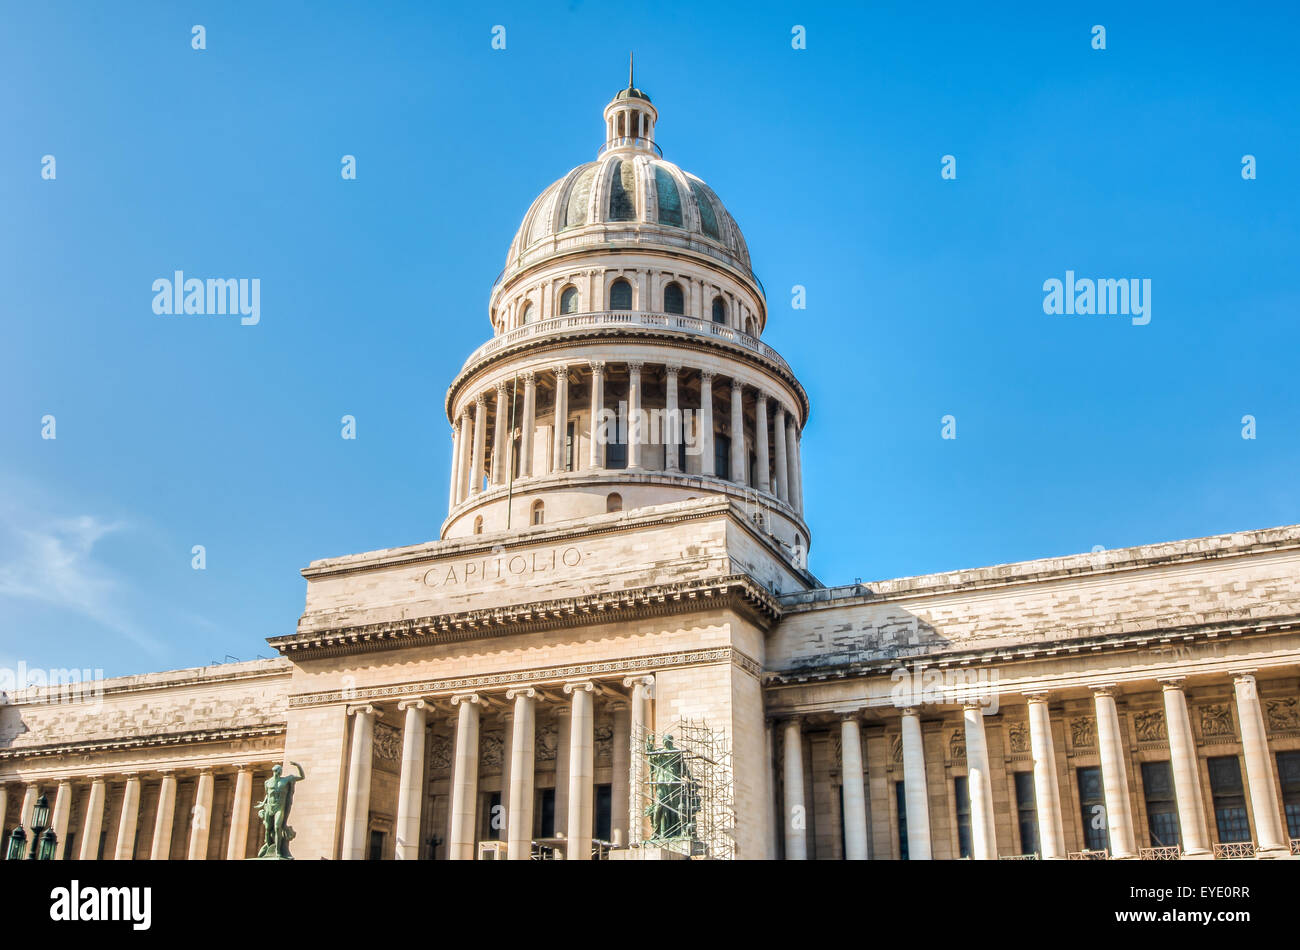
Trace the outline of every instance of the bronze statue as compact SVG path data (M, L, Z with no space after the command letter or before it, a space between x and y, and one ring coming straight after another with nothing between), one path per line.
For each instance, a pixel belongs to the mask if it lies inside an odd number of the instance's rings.
M644 810L651 822L653 840L692 838L695 832L695 816L699 807L698 787L687 766L684 751L676 748L671 735L666 735L661 749L655 749L653 737L648 737L646 752L649 765L653 802Z
M292 802L295 783L305 778L305 773L299 763L291 762L298 772L298 776L282 775L282 767L279 763L273 767L272 774L265 784L264 799L256 805L264 826L265 840L258 853L258 858L267 858L291 860L288 844L296 835L287 823Z

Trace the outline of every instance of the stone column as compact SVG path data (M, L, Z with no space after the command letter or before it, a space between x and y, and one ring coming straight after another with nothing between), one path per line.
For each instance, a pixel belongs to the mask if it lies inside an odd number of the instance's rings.
M786 860L807 860L807 817L805 799L801 722L796 718L786 720L784 727L784 750L783 765L784 787L784 831Z
M1136 853L1131 809L1124 757L1125 753L1114 696L1114 686L1094 687L1094 696L1107 823L1112 858L1133 858Z
M555 420L551 472L558 473L565 470L565 445L567 434L568 410L568 366L564 365L556 368Z
M1276 785L1258 693L1257 683L1252 671L1234 672L1234 685L1243 752L1245 762L1258 851L1289 855L1289 841L1282 831L1282 824L1277 801Z
M525 371L523 377L525 386L521 425L519 471L519 477L525 478L533 476L534 456L534 444L536 421L536 377L534 371Z
M210 835L214 780L212 769L208 766L199 770L195 805L192 810L188 853L186 857L190 860L206 860Z
M25 786L24 795L20 809L20 823L26 832L31 832L31 823L35 805L39 795L39 788L35 783Z
M1210 855L1199 775L1198 761L1181 677L1162 680L1166 722L1172 772L1175 788L1183 854L1190 858L1202 858Z
M372 769L374 720L383 716L375 705L365 704L347 708L347 714L354 717L351 741L341 856L343 860L363 860L366 855L366 841L369 824L369 809Z
M176 777L172 771L163 771L161 779L159 798L155 821L151 852L151 860L168 860L170 857L174 818L176 794Z
M481 697L476 694L462 694L452 697L452 704L458 708L451 809L451 834L448 857L455 860L471 860L475 858L479 752Z
M783 830L778 821L779 812L777 806L775 765L775 743L773 723L771 719L765 719L765 761L764 766L766 806L768 810L766 825L764 859L773 861L778 855L778 842L782 836Z
M796 485L794 494L796 509L801 515L804 510L804 499L802 479L802 437L801 433L796 433L795 446L794 450Z
M977 703L967 703L962 706L965 731L967 770L967 786L970 805L970 824L972 843L972 857L981 860L996 860L997 855L991 782L991 773L982 707Z
M858 712L841 716L842 793L845 828L845 860L867 860L869 856L865 780L862 756L862 748Z
M592 376L591 382L590 423L590 468L603 468L605 458L601 423L600 419L603 409L603 395L605 363L601 361L590 361Z
M564 837L568 826L569 772L571 729L570 706L564 705L555 710L557 728L556 749L554 820L554 837Z
M785 435L785 411L783 405L778 401L775 409L774 426L775 472L775 493L781 501L788 502L789 498L788 481L787 442Z
M1039 845L1043 859L1062 859L1066 856L1063 834L1063 825L1055 755L1046 692L1028 694L1028 715L1030 731L1031 755L1033 762L1036 812L1039 832Z
M508 443L512 440L509 427L510 401L507 381L503 380L496 383L495 423L494 444L491 467L491 484L504 485L507 480L507 471Z
M701 453L700 470L703 475L714 476L716 472L714 449L712 401L712 384L714 373L703 370L700 375L701 385L700 408L700 417L698 423L698 440Z
M424 799L424 773L428 704L422 699L399 701L398 710L404 713L404 721L395 834L395 858L399 860L418 860L420 853L422 806Z
M733 378L731 388L731 453L730 458L731 480L742 485L747 483L745 468L747 457L745 450L743 407L743 384L737 379Z
M228 835L226 860L241 860L246 857L248 848L248 833L252 801L253 767L242 763L237 768L231 815L231 822Z
M475 400L473 445L469 468L469 475L470 481L468 494L476 494L482 491L486 433L486 398L485 394L479 394Z
M54 856L54 860L64 860L66 851L66 841L71 809L71 784L69 780L65 779L59 781L51 820L56 839L56 846ZM4 810L3 789L0 789L0 815Z
M628 411L628 446L627 457L629 470L642 470L642 442L644 429L641 417L642 391L641 376L643 366L642 362L629 362L627 365L629 374Z
M680 471L679 458L679 447L682 436L682 423L678 399L678 376L681 366L669 363L665 366L666 382L665 412L663 420L663 437L665 456L665 472L676 472Z
M616 701L610 704L613 720L613 730L611 756L611 842L614 847L626 847L628 843L628 812L620 806L629 799L631 748L630 703L623 701Z
M788 475L787 473L788 496L790 505L798 511L802 510L800 495L800 468L796 420L793 414L787 416L786 433Z
M8 843L8 837L12 829L7 820L8 792L8 788L4 783L0 783L0 851L7 849Z
M458 503L464 501L468 495L471 478L470 472L472 461L473 424L469 410L465 409L461 416L461 444L459 456L459 465L456 488Z
M97 777L92 780L85 819L81 831L82 838L80 852L80 860L98 860L98 854L105 802L105 780L101 777Z
M507 699L514 702L513 731L507 817L507 856L509 860L530 860L532 848L535 756L535 688L521 688L507 691Z
M458 419L453 424L451 469L449 481L449 510L455 507L458 501L460 465L463 449L461 427Z
M594 684L590 682L566 683L563 690L572 697L569 766L569 790L565 856L566 860L590 860L592 844L592 820L594 765L594 721L593 700Z
M134 856L134 848L139 815L140 793L140 780L137 774L129 774L126 779L116 838L114 860L132 860Z
M770 475L771 466L769 448L767 403L769 396L764 392L760 391L757 395L756 404L756 460L755 464L757 469L755 483L757 490L764 492L771 492Z
M496 822L494 826L499 832L499 840L508 846L510 803L511 770L513 763L513 751L514 731L513 727L514 713L512 707L506 707L501 714L502 728L502 755L500 791L500 812L495 816Z
M902 709L901 732L903 750L904 784L907 824L908 854L909 860L931 860L931 848L927 784L922 733L919 718L919 711L914 707Z
M650 700L653 694L654 677L648 675L624 678L623 687L630 689L629 706L629 741L638 745L644 743L647 734L653 731L650 707ZM627 811L626 819L629 843L647 838L647 819L643 812L641 797L646 776L642 773L643 759L638 755L631 759L629 771L629 795L620 806L618 799L613 799L613 808L625 807Z

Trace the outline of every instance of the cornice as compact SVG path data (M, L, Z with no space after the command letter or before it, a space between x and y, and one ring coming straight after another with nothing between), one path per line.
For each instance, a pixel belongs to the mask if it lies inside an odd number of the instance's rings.
M286 724L247 726L161 734L149 736L116 737L69 743L57 743L0 750L0 761L22 758L33 758L57 755L112 751L237 740L286 734Z
M566 628L583 625L671 615L698 609L703 603L711 607L732 607L741 611L766 631L781 618L778 600L746 574L731 574L713 577L513 605L477 609L381 623L335 627L273 638L266 641L283 655L323 657L358 654L410 646L447 643Z

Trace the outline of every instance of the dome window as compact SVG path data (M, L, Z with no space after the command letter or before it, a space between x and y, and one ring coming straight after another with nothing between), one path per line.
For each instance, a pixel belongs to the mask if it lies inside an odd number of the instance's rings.
M661 166L655 164L654 171L658 208L658 223L679 228L683 226L681 199L676 183L668 172Z
M619 161L614 163L610 192L608 221L636 221L635 192L636 188L634 167L631 162Z
M606 512L609 513L619 512L623 510L623 500L621 494L614 492L608 495L606 501Z
M611 285L609 297L609 309L614 310L632 310L632 289L630 283L620 278Z
M664 289L664 311L669 314L684 315L684 295L681 285L676 282L670 282Z
M699 183L691 181L691 187L697 203L700 215L701 227L705 234L716 240L721 240L717 217L711 200Z
M520 321L520 325L525 325L535 321L535 308L531 302L527 302L522 311Z
M473 533L480 536L483 532L484 524L482 515L478 515L474 520L473 525Z
M530 511L530 523L535 526L544 524L544 505L542 501L538 500L532 503Z
M562 293L560 299L560 313L565 315L578 313L579 299L577 288L572 287L568 287Z
M588 214L589 200L596 169L594 165L581 172L575 181L568 197L561 226L562 229L581 226L586 224Z
M727 322L727 308L725 302L721 296L715 296L712 303L712 321L716 324L721 324L725 325Z

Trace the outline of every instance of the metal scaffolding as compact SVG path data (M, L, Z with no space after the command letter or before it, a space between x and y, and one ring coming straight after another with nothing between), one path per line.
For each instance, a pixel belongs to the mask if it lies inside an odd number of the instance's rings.
M731 747L728 735L699 721L681 720L657 734L643 729L632 737L632 813L641 819L630 835L635 855L645 858L653 849L675 853L689 859L729 860L735 858L735 827L734 784Z

